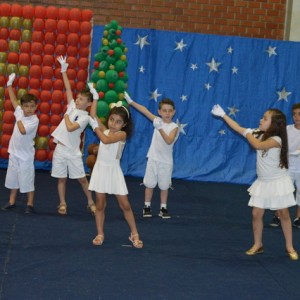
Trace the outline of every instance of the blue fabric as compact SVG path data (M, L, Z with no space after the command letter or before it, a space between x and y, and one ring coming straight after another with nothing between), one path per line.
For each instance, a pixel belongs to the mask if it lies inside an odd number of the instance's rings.
M125 28L122 33L122 38L128 49L127 57L128 63L127 71L129 79L128 84L128 91L132 98L156 114L159 101L164 97L170 98L175 102L176 108L175 123L178 119L182 131L174 147L174 178L203 181L241 183L250 184L255 178L255 152L242 137L230 130L223 121L212 116L210 112L214 104L219 103L227 113L243 126L253 128L258 127L260 119L268 108L275 107L286 113L289 122L291 122L291 106L299 100L300 88L298 83L299 75L300 44L293 42L198 34L147 29L129 29ZM122 159L122 167L125 175L143 177L146 164L146 157L153 131L151 122L132 108L131 112L134 120L135 130L132 138L128 140ZM93 31L91 69L94 61L94 54L100 50L103 33L103 26L95 26ZM95 142L95 136L87 132L86 143ZM138 43L138 38L146 37L146 44L141 48ZM151 93L156 90L161 96L157 97L157 102L151 98ZM208 64L214 60L218 66L214 72ZM143 73L138 70L142 66L146 69ZM187 101L182 101L182 95L187 97ZM205 84L209 84L211 88L206 89ZM192 69L192 64L198 68ZM231 71L235 67L237 72Z

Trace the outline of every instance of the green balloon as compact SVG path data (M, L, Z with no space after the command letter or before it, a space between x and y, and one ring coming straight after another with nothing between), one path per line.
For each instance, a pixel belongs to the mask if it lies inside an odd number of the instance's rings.
M107 46L105 46L100 49L100 53L106 56L107 54L108 49L109 51L109 47Z
M7 68L7 72L9 75L13 73L18 74L18 69L17 65L13 64L8 64Z
M0 63L0 75L6 75L7 71L6 64L4 63Z
M109 47L112 49L114 49L117 45L118 44L116 40L114 39L112 39L109 43Z
M101 63L99 65L99 70L102 71L107 71L109 69L109 65L107 61L103 60L105 61L101 61Z
M99 71L94 71L91 76L91 78L93 82L97 82L99 79Z
M125 82L121 80L117 80L115 83L114 88L114 90L118 93L124 92L126 86Z
M31 40L31 30L26 29L24 30L23 30L21 39L23 40L21 41L30 42Z
M19 42L14 40L10 40L9 43L9 49L11 52L15 52L18 53L19 51L20 46Z
M7 53L5 52L0 52L0 63L3 63L7 61Z
M21 21L20 17L12 17L10 21L10 25L11 29L20 29L21 27Z
M103 101L104 100L99 100L97 104L97 116L100 117L105 117L105 119L108 115L110 110L108 105L107 102Z
M108 70L106 73L105 78L108 82L113 83L117 81L118 79L118 73L114 70Z
M20 99L25 95L27 94L27 91L24 89L19 89L17 93L17 98Z
M106 60L109 64L110 66L110 64L114 64L116 60L117 59L113 56L111 56L107 55Z
M118 101L118 93L117 95L116 91L112 90L110 90L106 92L104 97L104 101L108 103L109 104L114 103Z
M8 17L4 17L4 16L0 18L0 27L7 28L9 27L9 22L10 24L9 19Z
M114 50L114 56L117 58L119 58L123 53L122 49L119 47L115 47Z
M124 71L126 67L126 63L122 60L117 60L119 61L116 61L115 65L115 69L117 72Z
M23 21L23 25L24 29L31 30L32 28L32 20L30 19L24 19Z
M4 94L4 87L0 87L0 98L3 98ZM0 109L2 109L1 106Z
M37 137L35 140L35 145L36 149L40 150L41 149L47 149L48 147L48 138L46 137Z
M125 71L123 77L119 78L123 81L126 82L128 81L128 75Z
M29 73L29 69L28 66L21 65L19 68L19 74L20 76L24 76L27 77Z
M101 91L105 93L107 90L108 92L109 86L108 88L108 83L107 81L103 79L99 79L96 84L96 89L99 93Z
M111 28L116 30L117 28L118 30L118 22L116 20L112 20L110 24L110 26Z
M104 58L101 56L104 56L100 53L96 53L94 56L95 61L101 62Z

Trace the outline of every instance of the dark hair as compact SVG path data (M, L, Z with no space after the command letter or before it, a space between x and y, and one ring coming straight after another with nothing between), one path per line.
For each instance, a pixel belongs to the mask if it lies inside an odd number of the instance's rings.
M28 93L24 95L23 95L20 100L21 105L26 104L24 103L35 102L36 105L38 101L38 98L33 94Z
M122 119L123 120L125 125L121 130L126 132L128 138L131 134L132 133L133 125L131 115L128 107L122 106L114 106L110 111L106 121L106 127L108 127L108 121L111 115L114 114L119 115Z
M300 103L295 103L292 107L292 111L296 109L300 109Z
M90 103L91 102L93 101L93 97L92 93L91 93L89 88L85 88L83 89L79 92L77 93L80 94L85 97L87 97L87 99Z
M172 106L173 108L174 109L175 109L175 105L173 101L172 100L168 98L166 98L162 99L159 103L159 109L161 109L163 104L167 104Z
M286 125L286 117L284 113L277 109L270 109L267 111L271 113L271 122L270 126L264 133L262 137L262 141L264 141L273 136L279 136L281 139L282 145L281 143L280 162L279 166L282 168L288 168L288 143Z

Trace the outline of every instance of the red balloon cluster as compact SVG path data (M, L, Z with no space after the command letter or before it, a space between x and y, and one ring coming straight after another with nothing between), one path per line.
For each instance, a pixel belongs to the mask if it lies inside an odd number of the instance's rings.
M0 103L2 99L4 112L0 114L0 120L4 121L0 127L0 158L8 158L7 148L14 125L14 111L5 88L8 76L12 73L18 74L13 85L19 99L27 92L34 94L39 98L37 113L40 122L35 143L36 149L36 159L40 161L51 160L55 146L51 134L63 118L63 114L66 108L66 97L59 64L55 58L61 55L66 56L69 64L68 73L72 90L75 98L77 91L85 88L88 75L90 49L92 26L91 22L93 14L91 10L74 8L70 9L51 6L46 7L40 6L0 3Z

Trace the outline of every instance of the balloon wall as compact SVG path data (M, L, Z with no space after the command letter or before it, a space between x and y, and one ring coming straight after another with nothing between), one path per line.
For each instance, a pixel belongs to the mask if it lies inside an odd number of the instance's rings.
M0 158L8 158L7 148L12 133L15 120L11 103L7 92L5 88L8 77L11 73L17 73L16 79L13 84L18 100L26 93L31 93L36 95L40 101L38 105L37 114L40 120L35 144L37 161L51 161L55 146L51 134L63 117L67 102L59 64L55 58L61 55L66 56L69 67L67 71L74 96L86 86L89 72L89 62L92 27L92 11L75 8L70 9L64 8L38 6L1 3L0 8L0 139Z

